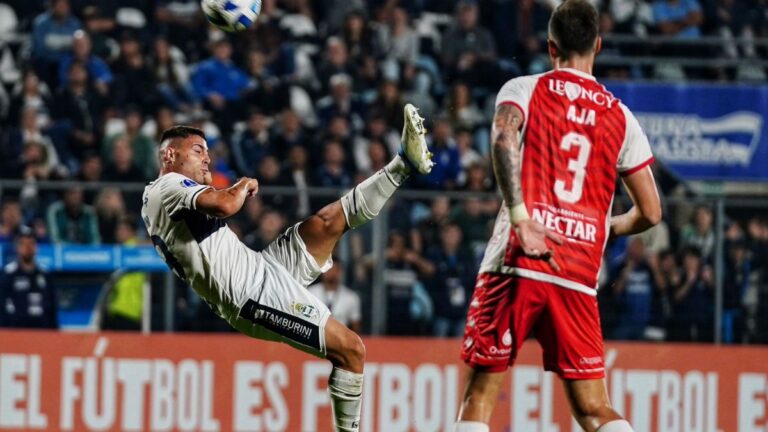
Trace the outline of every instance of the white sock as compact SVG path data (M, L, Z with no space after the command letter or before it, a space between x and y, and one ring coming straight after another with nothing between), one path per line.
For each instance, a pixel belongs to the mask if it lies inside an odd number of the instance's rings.
M597 432L634 432L634 431L630 424L625 420L614 420L606 423L601 426L597 429Z
M388 200L398 188L410 176L410 169L398 154L387 166L359 184L341 198L341 203L348 226L353 229L369 221L377 216Z
M489 426L484 423L475 421L460 421L455 424L454 432L490 432Z
M362 398L363 374L348 371L334 367L329 378L329 391L332 401L332 409L336 432L358 432L359 426Z

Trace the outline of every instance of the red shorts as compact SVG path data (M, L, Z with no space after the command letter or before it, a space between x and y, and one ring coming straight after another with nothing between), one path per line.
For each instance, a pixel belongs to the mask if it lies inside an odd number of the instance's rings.
M472 368L489 372L502 372L512 365L526 337L533 332L543 350L544 370L555 372L563 379L597 379L605 377L602 337L597 299L590 295L544 282L503 274L481 273L478 277L468 314L461 357Z

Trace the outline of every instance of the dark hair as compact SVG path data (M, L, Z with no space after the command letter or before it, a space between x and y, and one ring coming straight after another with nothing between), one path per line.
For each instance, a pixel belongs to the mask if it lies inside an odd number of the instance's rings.
M599 32L599 18L597 10L586 0L566 0L552 12L548 27L550 37L557 46L558 56L562 59L568 59L576 54L588 54L593 48Z
M200 129L194 127L181 125L175 125L165 130L162 134L160 141L161 144L170 139L179 138L186 138L190 136L198 136L204 139L206 139L204 132Z

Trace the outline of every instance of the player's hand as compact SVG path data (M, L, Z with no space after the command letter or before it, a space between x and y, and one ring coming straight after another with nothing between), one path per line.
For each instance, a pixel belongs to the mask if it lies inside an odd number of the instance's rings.
M258 192L259 186L258 180L251 178L244 177L240 180L244 182L244 188L246 192L246 197L251 197L255 196Z
M564 244L564 238L560 235L550 230L540 223L530 219L519 222L515 227L520 245L526 256L536 259L541 259L547 261L552 268L557 272L561 270L554 258L554 252L547 244L548 239L558 245Z

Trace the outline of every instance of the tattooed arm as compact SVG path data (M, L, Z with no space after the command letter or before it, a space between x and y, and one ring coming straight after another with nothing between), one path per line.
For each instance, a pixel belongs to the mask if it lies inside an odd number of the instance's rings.
M505 104L498 107L495 115L491 134L492 146L492 158L495 177L500 187L506 205L511 208L515 208L521 204L524 206L521 185L521 161L520 148L518 140L518 132L523 122L523 113L515 105ZM517 219L512 222L516 224Z
M503 104L498 107L494 119L492 131L492 159L495 177L500 187L505 203L509 208L510 220L516 230L520 244L525 254L529 256L546 260L557 272L560 268L554 259L553 252L546 243L547 238L558 244L563 244L563 238L529 217L523 198L521 173L522 163L518 133L523 123L524 118L523 114L517 106L510 104Z

